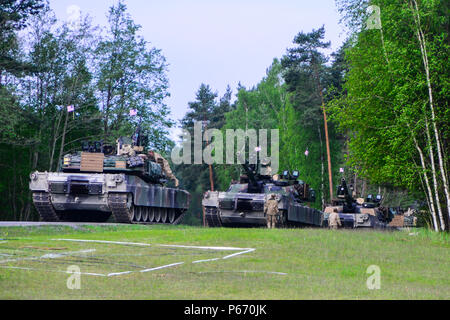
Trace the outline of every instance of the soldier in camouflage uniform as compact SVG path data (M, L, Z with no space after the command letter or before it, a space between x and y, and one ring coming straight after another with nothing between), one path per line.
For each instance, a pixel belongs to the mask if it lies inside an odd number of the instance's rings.
M271 194L269 198L265 203L264 208L264 214L266 215L267 221L267 227L268 229L272 229L276 227L276 223L278 214L279 214L278 205L278 201L275 194Z
M150 160L155 162L159 164L167 177L175 182L175 186L177 187L179 186L179 182L178 180L173 173L167 160L159 154L153 151L149 151L148 154Z
M332 213L329 216L328 220L329 228L335 230L342 225L339 217L338 210L336 209L334 209Z
M122 155L133 157L137 154L133 148L132 141L130 138L126 137L120 137L120 138L116 140L117 146L117 155L121 156Z

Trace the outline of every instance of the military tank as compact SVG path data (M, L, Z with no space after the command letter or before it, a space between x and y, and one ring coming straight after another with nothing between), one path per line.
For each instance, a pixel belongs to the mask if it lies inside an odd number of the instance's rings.
M282 176L272 176L270 167L264 161L257 164L241 164L245 174L240 176L240 181L232 182L228 190L224 192L207 191L202 200L202 206L208 227L255 227L267 225L267 219L264 213L264 205L270 194L275 194L279 202L279 217L278 226L323 226L323 212L307 206L307 202L315 202L315 191L299 179L299 171L284 171Z
M392 216L389 212L380 206L382 199L382 195L370 195L365 199L362 198L354 199L352 194L350 192L353 188L347 186L346 180L343 177L340 184L337 189L337 198L332 200L332 203L325 208L324 213L324 226L328 226L328 216L335 210L337 210L343 227L346 228L390 228L389 224L392 220Z
M395 208L389 207L391 208L384 208L393 219L389 222L389 227L402 228L410 228L418 226L418 220L417 215L418 211L415 209L409 208L405 210L404 208Z
M31 180L29 185L32 192L34 205L43 221L49 222L66 221L91 221L100 222L107 221L112 215L116 223L149 224L179 224L189 206L190 194L184 190L166 187L167 177L161 165L151 160L136 140L121 136L117 141L117 149L114 153L114 147L105 145L100 142L91 143L87 142L83 143L82 151L64 155L58 172L35 172L30 175Z

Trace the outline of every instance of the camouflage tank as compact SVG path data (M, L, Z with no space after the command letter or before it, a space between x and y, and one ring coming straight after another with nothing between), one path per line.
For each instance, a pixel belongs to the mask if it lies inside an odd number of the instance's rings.
M256 165L242 164L245 174L241 176L240 181L232 183L226 192L207 191L203 197L202 204L206 221L209 227L237 227L266 226L268 221L263 209L269 195L276 194L279 204L278 208L280 212L278 226L291 226L295 225L322 226L323 222L323 212L309 207L305 203L315 201L315 191L302 181L298 180L299 172L295 171L291 174L285 170L280 180L277 175L272 176L270 167L263 162Z
M143 147L131 139L123 137L117 140L117 152L110 146L104 146L100 141L93 144L83 143L83 151L65 155L60 164L60 172L35 172L30 175L31 180L30 185L34 204L43 221L51 222L60 221L94 221L98 222L107 221L112 215L117 223L156 224L179 224L189 206L190 194L186 191L175 188L166 188L167 177L163 166L150 159L148 155L143 153Z
M388 225L392 219L392 217L389 212L380 207L382 199L381 195L374 196L370 195L366 198L368 199L359 198L355 200L350 193L353 189L352 187L348 188L346 181L342 179L340 184L337 189L337 199L332 200L332 204L326 207L324 211L324 226L328 226L328 217L334 210L338 211L343 228L388 228Z

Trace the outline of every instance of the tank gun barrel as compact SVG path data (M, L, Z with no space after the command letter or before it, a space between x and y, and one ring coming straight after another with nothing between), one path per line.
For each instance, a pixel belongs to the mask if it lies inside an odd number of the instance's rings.
M345 202L348 207L352 207L353 203L353 198L348 189L345 179L344 178L341 180L341 184L338 186L337 195L340 198L344 198L345 200Z
M248 177L249 181L254 185L258 185L255 175L255 174L253 170L251 170L250 166L247 161L246 163L241 165L243 166L245 172Z
M252 170L252 165L250 165L246 160L246 163L242 165L247 176L248 180L248 192L253 193L258 193L262 192L264 182L258 178L256 172L257 172L256 168Z
M141 130L141 123L142 119L141 119L132 137L132 142L134 146L141 146L142 141Z

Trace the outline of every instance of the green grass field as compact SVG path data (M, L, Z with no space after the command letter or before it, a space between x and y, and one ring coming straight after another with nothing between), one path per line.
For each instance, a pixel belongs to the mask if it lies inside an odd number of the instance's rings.
M313 229L213 229L182 226L126 226L119 226L39 227L18 227L0 228L0 299L450 299L450 246L448 235L431 233L424 230L415 230L391 232L342 230L336 231ZM381 271L381 288L377 290L368 290L366 283L368 277L367 268L371 265L378 265ZM81 274L81 288L77 290L68 290L67 281L71 274L66 273L67 267L72 265L79 266ZM240 250L214 250L206 248L177 247L172 245L212 247L231 247L256 249L245 253ZM63 241L54 239L76 239L142 243L151 245ZM151 269L176 263L180 264L156 270ZM242 252L224 260L227 255ZM113 274L128 272L120 275Z

